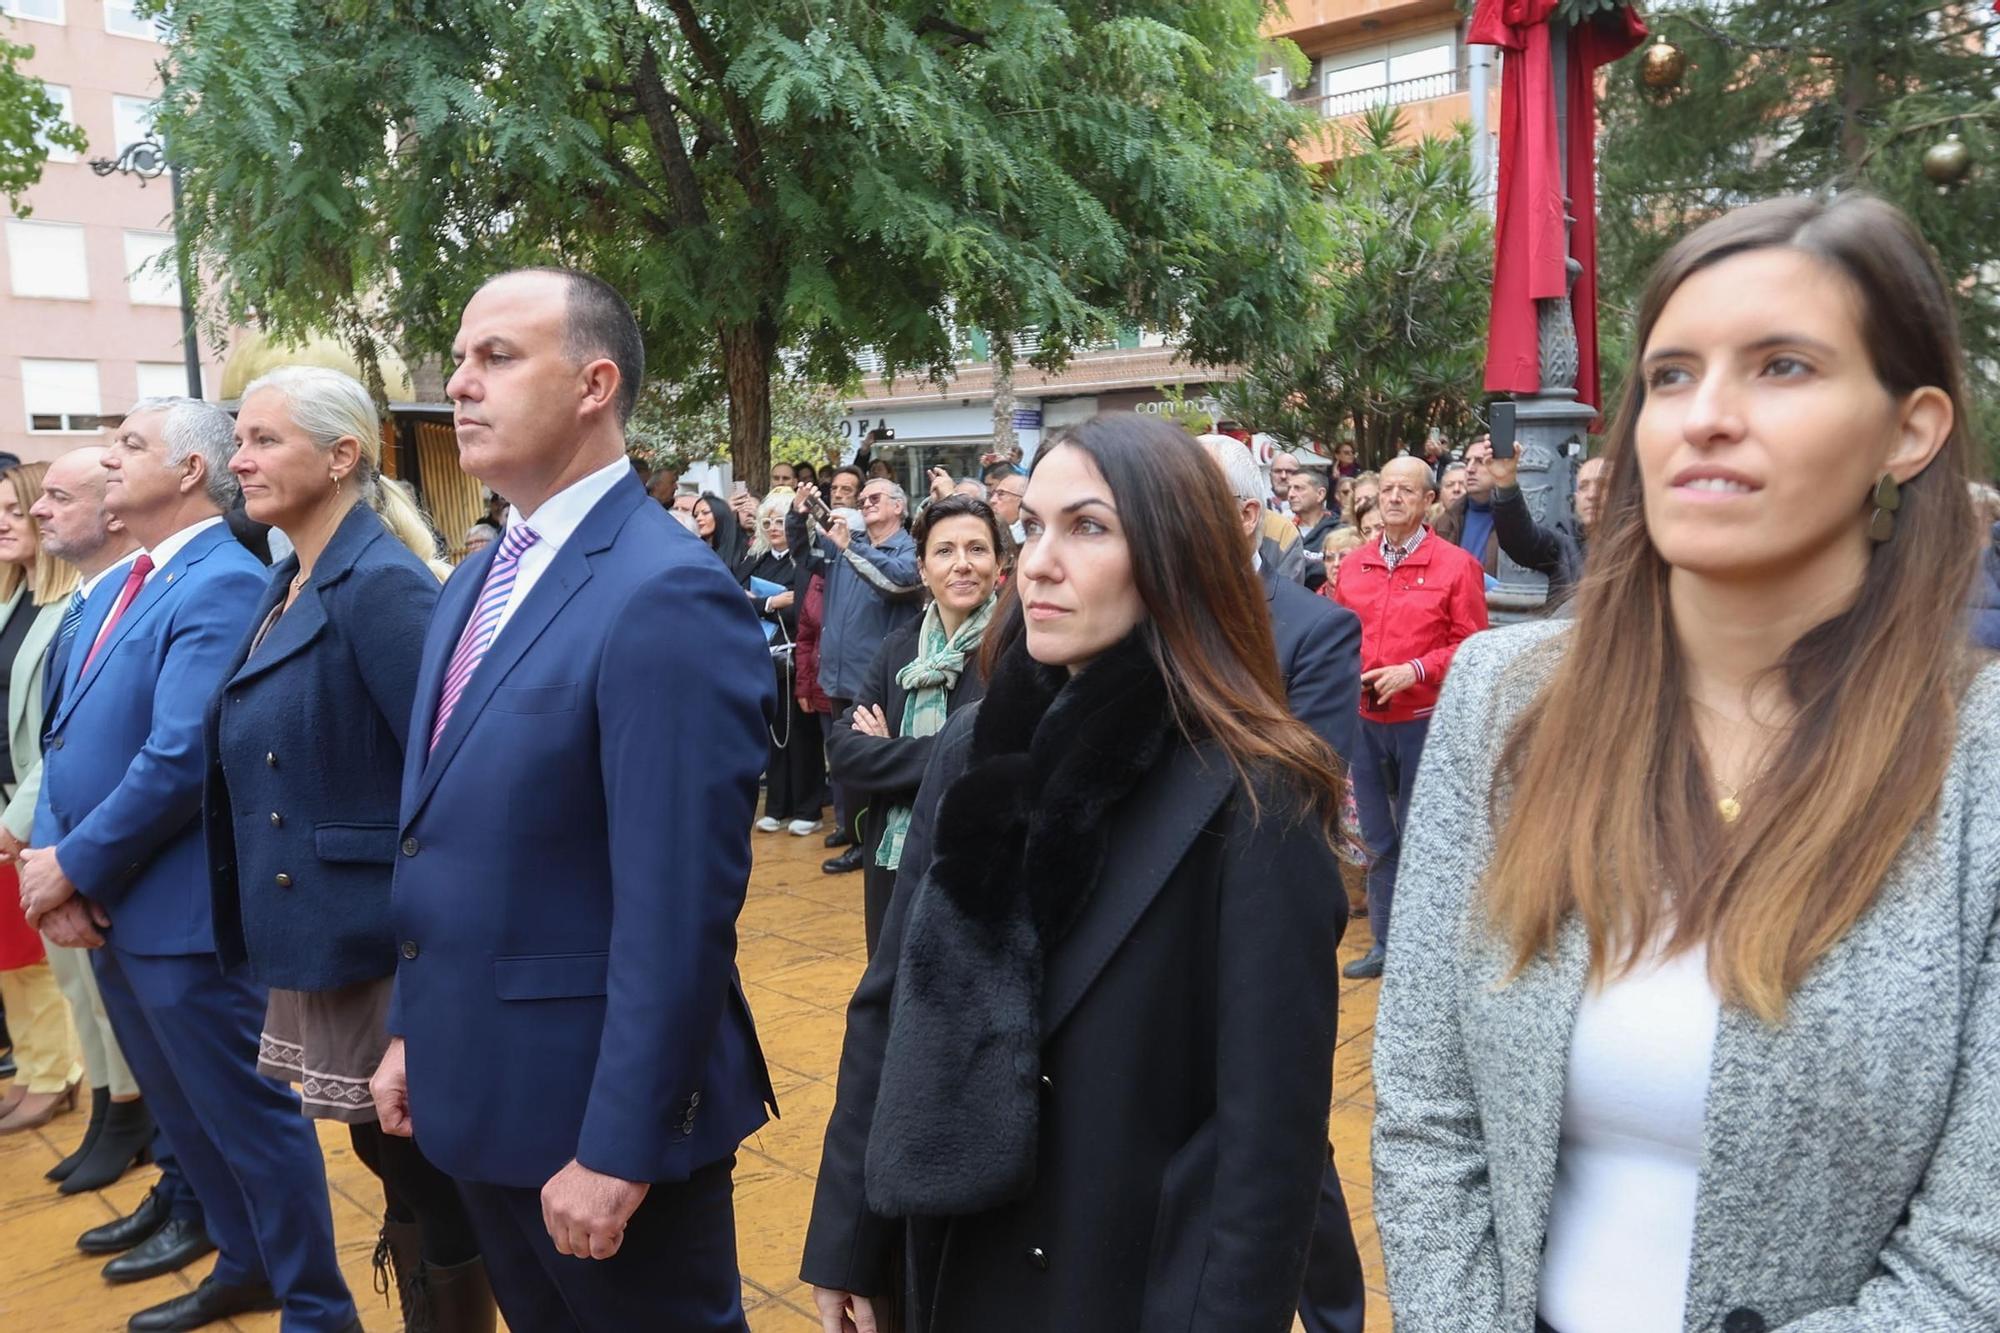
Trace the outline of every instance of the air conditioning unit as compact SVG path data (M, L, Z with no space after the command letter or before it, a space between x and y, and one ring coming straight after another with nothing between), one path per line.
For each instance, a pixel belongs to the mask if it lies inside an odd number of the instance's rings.
M1289 95L1290 88L1289 79L1285 72L1280 70L1263 74L1256 79L1257 84L1272 97L1283 98Z

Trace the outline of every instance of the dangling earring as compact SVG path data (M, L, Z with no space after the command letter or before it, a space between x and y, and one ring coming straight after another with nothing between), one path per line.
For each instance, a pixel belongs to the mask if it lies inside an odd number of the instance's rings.
M1895 516L1901 505L1901 488L1891 473L1883 473L1872 494L1874 509L1868 525L1868 534L1875 543L1886 543L1894 536L1896 521Z

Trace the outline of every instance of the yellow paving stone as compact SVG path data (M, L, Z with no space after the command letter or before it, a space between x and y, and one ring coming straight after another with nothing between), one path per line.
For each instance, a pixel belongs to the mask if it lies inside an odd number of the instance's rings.
M810 1292L796 1277L825 1125L832 1106L846 1004L864 968L860 875L824 876L818 864L829 855L818 837L758 836L755 873L739 932L738 962L784 1114L746 1142L735 1171L739 1263L752 1333L817 1333ZM81 1113L60 1118L40 1131L0 1139L0 1255L7 1256L9 1279L0 1285L0 1330L39 1333L117 1333L130 1312L188 1290L211 1265L205 1260L187 1272L124 1288L110 1288L97 1276L102 1263L74 1250L75 1235L134 1208L158 1174L151 1167L135 1170L102 1194L63 1199L40 1176L80 1138L85 1122ZM1370 1286L1368 1317L1371 1333L1389 1328L1366 1155L1374 1092L1368 1063L1378 982L1345 983L1341 999L1342 1044L1335 1058L1335 1099L1329 1128ZM368 1333L396 1333L401 1318L373 1287L372 1259L382 1209L379 1185L353 1153L346 1127L321 1121L317 1127L327 1167L339 1257ZM1361 955L1373 940L1365 920L1357 920L1338 951L1341 964ZM237 1333L278 1333L277 1316L244 1317L217 1327Z

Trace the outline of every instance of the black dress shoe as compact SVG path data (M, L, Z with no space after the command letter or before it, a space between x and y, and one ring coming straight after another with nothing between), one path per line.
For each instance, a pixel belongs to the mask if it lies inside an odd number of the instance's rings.
M203 1280L195 1290L136 1313L128 1322L129 1333L181 1333L202 1328L243 1313L277 1311L282 1305L267 1283L238 1286L226 1286L215 1282L212 1277Z
M833 832L829 833L824 840L824 846L833 849L855 845L856 841L853 835L844 828L836 828Z
M111 1261L102 1271L103 1278L114 1284L134 1282L177 1271L216 1250L202 1223L191 1219L175 1218L170 1220L141 1245Z
M849 847L839 855L822 863L822 871L827 874L845 874L863 869L863 856L861 846L855 845Z
M156 1188L148 1193L132 1214L86 1231L77 1238L76 1245L83 1253L96 1255L117 1254L138 1246L159 1231L169 1220L170 1206Z

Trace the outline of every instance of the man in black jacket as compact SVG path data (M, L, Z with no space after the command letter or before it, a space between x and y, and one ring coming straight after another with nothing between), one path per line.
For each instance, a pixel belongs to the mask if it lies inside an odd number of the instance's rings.
M1501 553L1525 568L1548 576L1549 586L1547 605L1551 610L1565 599L1581 571L1580 550L1571 524L1567 518L1547 527L1535 521L1518 486L1518 456L1502 459L1494 458L1489 437L1480 437L1467 451L1466 495L1447 510L1436 526L1437 534L1480 559L1486 574L1498 576Z
M1293 473L1289 485L1288 499L1308 557L1304 571L1303 584L1309 591L1316 591L1325 580L1324 562L1321 558L1325 536L1341 523L1340 515L1328 507L1329 479L1325 472L1317 468L1303 466Z
M1360 756L1359 717L1361 628L1355 613L1325 597L1309 593L1278 570L1276 543L1261 537L1262 501L1257 468L1246 447L1228 437L1204 436L1199 440L1221 469L1242 516L1246 539L1265 589L1280 666L1292 712L1333 748L1345 767ZM1308 1333L1360 1333L1365 1305L1365 1285L1342 1188L1330 1155L1323 1176L1314 1232L1298 1311ZM1300 493L1302 470L1291 483L1294 498ZM1323 500L1326 485L1322 475L1319 493ZM1327 891L1342 892L1337 883Z

